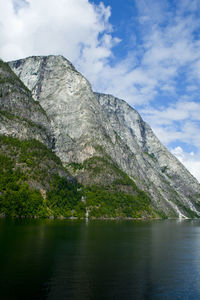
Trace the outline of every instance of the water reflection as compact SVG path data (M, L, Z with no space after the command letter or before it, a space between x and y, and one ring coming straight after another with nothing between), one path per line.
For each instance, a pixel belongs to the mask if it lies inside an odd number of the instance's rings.
M89 221L85 223L84 221L54 220L14 220L1 219L0 224L0 286L2 299L196 299L200 298L199 278L200 274L200 221L185 220L181 222L173 221L138 222Z

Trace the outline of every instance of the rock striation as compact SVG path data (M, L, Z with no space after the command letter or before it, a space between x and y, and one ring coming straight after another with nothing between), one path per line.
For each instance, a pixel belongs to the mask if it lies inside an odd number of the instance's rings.
M44 111L38 110L38 115L29 113L30 118L34 118L36 124L40 126L50 133L43 142L54 148L55 153L61 160L64 166L84 185L98 184L104 186L111 184L119 178L118 173L108 172L115 166L135 182L138 188L149 194L153 210L163 216L184 218L191 217L196 217L200 215L200 186L197 181L186 169L160 142L153 132L148 124L144 122L139 114L124 101L109 95L94 93L89 82L80 74L68 60L61 56L37 56L9 62L10 67L31 92L36 105L40 104ZM99 163L98 177L91 173L90 167L96 170ZM125 189L128 194L128 190L123 184L119 184L121 190ZM25 90L24 99L31 96ZM28 114L25 110L22 119ZM3 129L5 133L10 129ZM104 165L108 162L109 168ZM74 165L79 166L74 169ZM31 111L28 107L27 111Z
M28 139L35 138L43 143L49 147L53 146L52 145L52 139L50 129L50 124L47 115L44 110L39 103L33 100L31 93L27 88L9 67L6 63L0 61L0 125L1 123L0 132L1 135L7 135L18 138L23 139Z
M50 128L50 123L46 113L39 103L32 98L31 93L28 89L9 67L7 63L0 61L0 215L12 216L47 217L59 216L64 214L71 217L71 205L76 206L80 201L81 195L77 190L76 182L69 174L63 166L62 163L52 150L54 147L54 143ZM73 200L67 203L62 200L67 197Z
M146 191L148 191L156 203L156 208L161 207L166 212L165 206L172 208L181 218L185 216L181 208L183 205L199 215L198 209L194 203L198 204L199 198L199 183L179 161L164 147L155 135L149 125L143 121L140 115L124 101L116 98L110 95L100 94L96 93L98 100L104 109L109 114L110 122L123 141L130 149L134 156L134 162L137 166L137 169L133 173L133 168L128 168L125 170L128 175L133 177L138 186Z

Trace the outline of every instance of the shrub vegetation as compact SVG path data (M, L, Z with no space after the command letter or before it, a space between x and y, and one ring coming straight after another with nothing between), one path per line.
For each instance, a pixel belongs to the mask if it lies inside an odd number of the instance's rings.
M83 186L72 179L63 167L61 161L53 152L37 140L21 141L13 137L0 136L0 213L7 216L46 217L72 217L84 218L86 213L86 208L89 212L89 217L94 218L126 218L124 217L139 218L152 215L152 211L150 207L150 199L144 192L140 191L132 180L114 164L107 159L99 157L94 157L81 164L74 163L70 165L77 171L90 171L90 176L96 176L101 179L102 173L109 169L109 176L113 175L111 182L106 185L96 184ZM41 190L46 190L46 198L41 191ZM58 175L62 170L63 178ZM125 190L128 188L129 192ZM124 190L121 190L122 186Z

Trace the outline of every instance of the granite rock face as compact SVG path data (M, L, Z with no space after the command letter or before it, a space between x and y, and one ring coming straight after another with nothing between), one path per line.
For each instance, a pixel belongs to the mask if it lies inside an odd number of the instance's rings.
M94 93L89 83L73 66L70 62L61 56L37 56L10 62L9 65L26 86L31 90L33 98L38 101L46 113L48 118L43 120L41 116L37 118L43 127L48 128L51 132L55 152L60 158L64 165L67 166L72 163L82 163L89 158L98 156L103 157L108 157L135 182L138 187L148 193L152 200L152 207L164 215L172 217L187 217L200 215L200 186L197 181L185 168L160 142L154 134L149 125L145 123L137 112L124 101L109 95ZM76 176L84 184L93 184L93 179L81 170Z
M181 210L182 204L198 214L199 215L198 209L194 203L198 203L199 199L199 183L177 159L164 147L155 135L149 125L143 121L140 115L124 101L116 98L110 95L100 94L96 94L99 102L105 110L109 113L110 122L123 141L129 148L134 155L135 164L137 164L138 169L133 172L133 168L128 168L125 170L128 175L133 177L138 186L146 191L148 191L156 203L156 207L161 207L166 213L166 209L164 206L170 207L181 217L185 217Z
M31 93L27 88L8 66L7 64L0 61L0 134L14 137L22 139L36 139L40 141L49 147L53 146L52 145L52 139L50 130L50 126L48 118L45 112L38 102L34 101L32 97Z
M46 112L51 122L51 129L55 138L55 150L58 156L62 159L63 163L67 163L73 161L83 161L94 154L95 150L90 143L92 137L100 136L103 131L99 128L100 122L99 118L101 115L101 105L97 102L90 85L86 79L80 74L75 69L69 61L60 56L50 56L48 57L33 57L10 63L10 65L23 82L32 92L34 99L38 100Z
M27 216L49 216L53 214L53 209L46 206L46 197L49 191L54 189L53 184L55 177L59 180L63 181L73 189L75 182L63 166L59 158L53 153L54 143L50 128L50 123L46 113L39 103L33 99L31 93L23 83L10 68L7 63L0 60L0 214L10 216Z

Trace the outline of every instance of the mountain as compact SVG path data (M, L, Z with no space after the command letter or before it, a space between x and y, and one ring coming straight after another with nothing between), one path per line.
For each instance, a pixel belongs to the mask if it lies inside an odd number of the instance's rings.
M49 121L44 109L40 106L39 102L34 101L29 90L21 81L11 70L7 64L0 61L0 119L1 125L0 130L0 134L11 135L14 137L23 138L33 138L37 136L37 139L46 145L50 147L52 143L51 138L51 134L49 128Z
M34 216L49 217L63 214L63 208L61 211L60 207L64 208L66 216L71 216L71 208L76 207L81 198L80 192L77 191L77 184L63 166L60 160L52 151L54 147L54 141L50 129L50 123L46 113L39 103L32 99L31 93L5 62L0 61L0 214L12 216ZM65 203L64 196L70 198L71 202Z
M61 56L37 56L9 62L10 66L17 76L31 92L33 98L46 114L47 118L44 122L38 114L37 121L41 122L40 126L46 130L49 142L42 141L39 135L34 138L39 140L54 152L60 159L65 169L82 185L83 201L87 214L96 217L144 217L148 216L155 217L198 217L200 213L200 186L197 181L185 168L159 141L147 123L143 121L140 115L124 101L109 95L94 93L89 83L74 67L68 60Z

